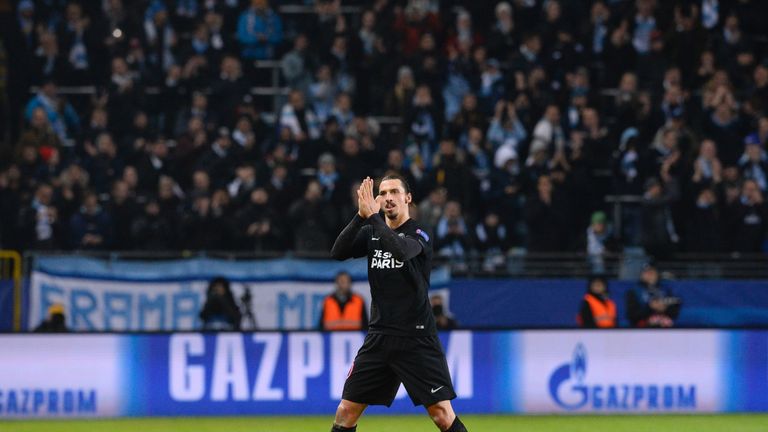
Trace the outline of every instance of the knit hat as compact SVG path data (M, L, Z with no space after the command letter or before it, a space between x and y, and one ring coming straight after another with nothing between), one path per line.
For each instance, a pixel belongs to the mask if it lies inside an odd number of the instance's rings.
M607 220L607 217L604 211L597 211L592 214L591 219L591 223L594 224L598 223L605 224Z

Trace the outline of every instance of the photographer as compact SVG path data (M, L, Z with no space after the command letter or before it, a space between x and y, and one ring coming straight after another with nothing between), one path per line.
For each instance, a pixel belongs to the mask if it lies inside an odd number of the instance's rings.
M224 331L239 331L242 315L231 291L229 281L223 277L218 277L211 280L208 288L206 302L200 314L203 324L203 330Z
M627 292L626 299L627 316L631 327L672 327L680 312L682 302L680 298L674 296L671 289L661 284L659 273L655 266L649 263L642 270L640 281L637 287Z

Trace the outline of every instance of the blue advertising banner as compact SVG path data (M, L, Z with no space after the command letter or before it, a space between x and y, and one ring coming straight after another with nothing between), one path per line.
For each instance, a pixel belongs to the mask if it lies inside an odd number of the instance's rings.
M238 262L216 259L195 259L160 262L110 261L78 257L41 257L36 260L27 295L26 324L31 330L41 322L52 304L57 303L64 305L70 329L78 331L188 331L202 328L199 313L205 303L208 282L215 277L224 276L231 281L233 295L244 311L246 306L243 294L251 293L249 306L255 317L255 324L244 318L241 328L249 330L317 330L323 301L334 290L333 281L338 271L348 271L353 278L353 290L370 303L370 292L367 282L366 264L363 259L344 262L281 259ZM445 286L451 277L446 268L432 271L431 282L433 287Z
M85 335L1 335L0 345L0 417L51 417L308 414L333 415L352 361L365 336L357 332L262 332L254 333L97 334ZM671 330L543 331L454 332L440 334L457 396L454 405L459 413L651 413L768 412L768 331ZM423 407L414 407L402 388L391 408L371 407L369 413L423 413Z
M365 264L361 259L345 262L283 259L248 262L202 259L155 262L108 261L77 257L42 257L37 260L25 298L25 324L32 329L45 317L47 308L53 303L63 303L72 329L80 331L174 331L198 330L201 325L198 314L204 303L208 281L215 276L226 275L231 281L235 297L240 300L246 289L252 291L251 306L256 318L256 330L312 330L317 328L323 298L333 290L332 279L339 270L347 270L353 275L354 291L370 300ZM432 273L432 291L443 296L446 310L456 318L461 326L472 328L559 328L576 327L576 316L586 288L586 281L574 279L452 279L445 268ZM768 327L768 281L730 280L674 280L664 282L684 303L676 325L688 327ZM610 295L616 303L620 326L626 327L625 298L628 291L638 287L633 281L611 280L609 284ZM12 310L10 290L0 288L0 331Z
M449 309L463 326L474 328L491 327L501 328L552 327L576 327L576 316L586 290L586 280L570 279L484 279L478 280L461 279L452 281L449 285L450 297ZM768 281L704 280L681 280L663 282L684 302L676 325L688 327L735 327L768 326ZM625 303L626 293L638 286L636 282L611 280L609 284L610 297L616 302L620 326L627 327Z

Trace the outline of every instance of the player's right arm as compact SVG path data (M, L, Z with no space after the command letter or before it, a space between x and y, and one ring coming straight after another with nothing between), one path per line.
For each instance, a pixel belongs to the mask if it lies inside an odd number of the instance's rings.
M359 214L355 214L354 218L350 222L342 231L336 239L331 250L331 254L332 258L341 261L350 258L359 258L367 255L367 239L365 226L366 220L362 218Z

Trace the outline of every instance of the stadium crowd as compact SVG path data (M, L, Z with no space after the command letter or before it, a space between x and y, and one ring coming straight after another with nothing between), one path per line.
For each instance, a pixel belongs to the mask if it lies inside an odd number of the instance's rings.
M481 251L501 262L510 247L525 247L530 252L579 251L598 255L640 243L649 254L662 258L676 252L764 252L768 226L768 37L766 1L550 0L481 1L389 0L343 3L360 6L360 13L343 13L339 0L304 1L314 13L282 14L283 2L223 0L0 1L0 99L8 99L0 162L0 246L21 249L216 250L328 252L333 239L356 210L355 191L361 178L394 170L409 179L416 203L412 213L433 228L437 252L453 258ZM250 90L271 85L269 70L253 66L259 60L280 60L281 85L289 88L274 120L265 99ZM640 204L625 206L621 221L613 221L608 195L637 196ZM96 92L84 97L60 93L59 86L95 86ZM383 116L399 118L396 130L378 120Z

